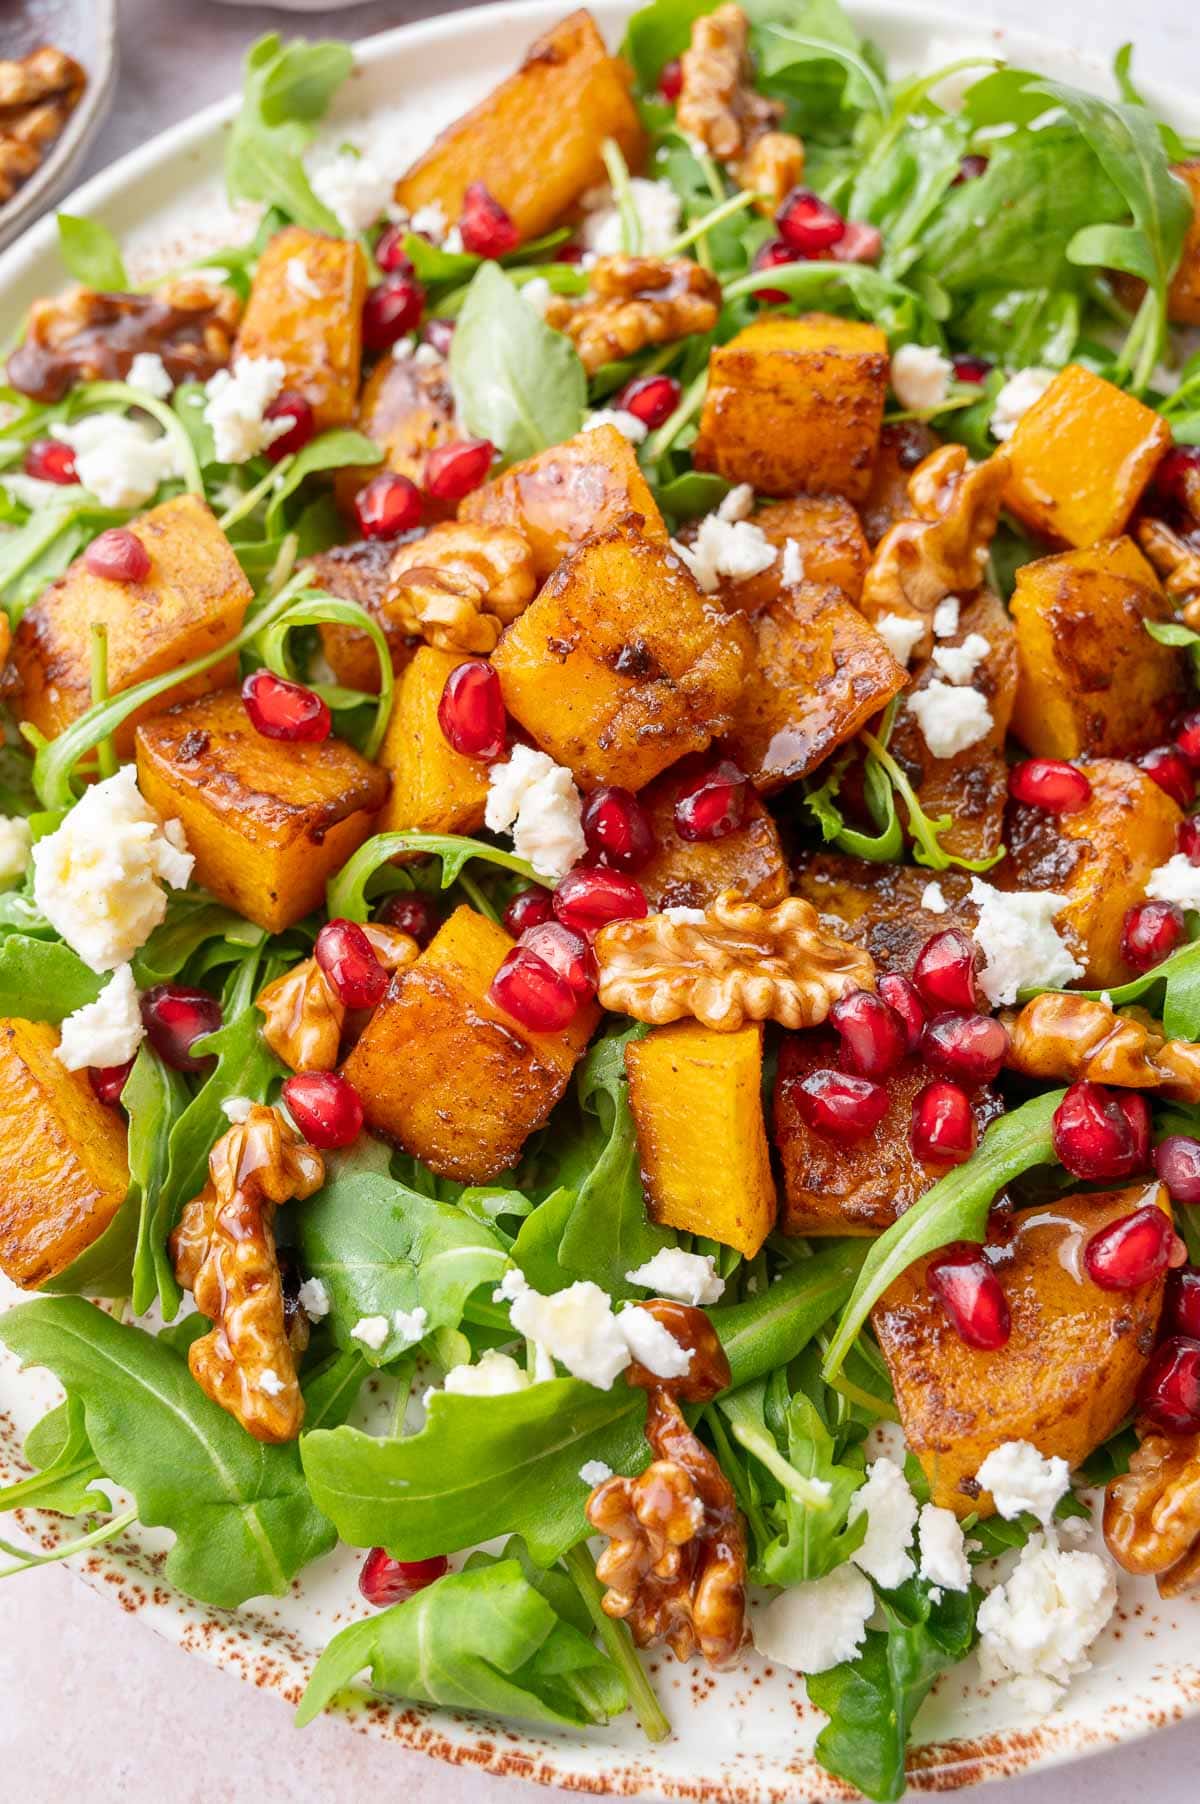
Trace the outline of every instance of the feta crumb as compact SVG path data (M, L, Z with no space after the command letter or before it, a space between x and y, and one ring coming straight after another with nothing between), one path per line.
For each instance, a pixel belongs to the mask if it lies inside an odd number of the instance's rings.
M541 876L557 883L583 857L587 847L581 827L582 802L570 771L542 752L523 745L515 745L508 760L491 765L489 772L489 791L485 811L485 824L493 833L511 832L516 855L527 860Z
M923 910L938 915L946 913L949 906L939 882L932 879L925 887L920 898L920 906Z
M414 1345L424 1337L428 1326L428 1318L426 1308L418 1306L411 1311L397 1309L393 1314L393 1321L396 1332L400 1335L405 1346Z
M130 964L119 966L96 1000L77 1009L62 1021L56 1056L70 1070L117 1067L134 1056L145 1032L139 1008L139 995Z
M689 568L699 587L705 593L715 593L722 578L752 577L767 569L778 557L778 550L766 537L761 528L746 520L730 521L722 518L719 512L707 516L701 521L694 544L690 548L675 540L671 541L672 548Z
M624 1274L627 1282L653 1291L658 1295L679 1300L695 1306L711 1305L719 1301L725 1289L725 1281L716 1274L713 1256L685 1252L678 1248L664 1248L641 1266Z
M530 1288L526 1279L519 1267L513 1265L504 1275L499 1285L492 1293L492 1301L498 1303L511 1302Z
M750 483L742 483L733 487L720 503L716 513L719 519L729 522L736 522L748 518L753 511L754 499L754 490Z
M572 1375L603 1390L609 1389L617 1376L630 1364L631 1352L625 1332L614 1315L608 1294L591 1281L579 1281L549 1296L527 1289L512 1302L510 1313L513 1328L546 1349L550 1356L560 1362Z
M166 399L173 393L174 383L160 355L153 352L140 352L135 355L125 378L127 385L158 399Z
M321 163L309 173L310 184L318 199L333 213L348 236L355 236L371 227L387 210L392 198L394 184L392 178L384 174L370 156L341 151Z
M978 667L991 651L991 644L981 633L969 633L960 646L936 646L931 656L934 664L951 683L960 686L970 683Z
M591 431L603 426L612 426L634 445L644 442L648 432L646 424L626 409L599 409L589 414L582 424L581 431Z
M894 352L891 359L890 374L891 387L902 408L913 414L933 414L945 405L953 372L953 364L936 347L905 343Z
M522 285L519 291L523 299L540 315L544 315L553 294L549 281L543 277L535 277Z
M426 204L413 213L408 222L408 230L415 234L425 236L437 243L441 243L447 233L449 222L440 203L435 201Z
M936 1586L961 1592L970 1588L971 1570L966 1553L963 1531L953 1511L928 1503L922 1507L919 1518L920 1577Z
M985 1458L976 1475L980 1484L992 1493L999 1514L1008 1520L1030 1511L1045 1527L1052 1521L1056 1507L1068 1490L1070 1473L1067 1461L1058 1456L1044 1457L1029 1441L1004 1442Z
M922 621L894 614L887 614L877 618L871 623L898 663L907 668L916 644L924 636L925 626Z
M327 1287L321 1279L316 1277L304 1280L299 1288L299 1300L301 1308L311 1321L320 1321L330 1313L331 1301Z
M1030 1537L1009 1580L993 1588L979 1608L980 1664L984 1680L1005 1680L1025 1705L1044 1714L1062 1699L1069 1679L1089 1668L1088 1649L1109 1621L1118 1597L1112 1566L1094 1552L1063 1551L1041 1534Z
M218 370L206 385L204 418L213 433L215 454L218 461L227 464L240 464L263 451L293 425L289 417L271 421L264 419L264 411L279 394L286 379L286 366L277 358L239 357L231 368Z
M918 1518L918 1505L901 1469L888 1457L880 1457L868 1468L866 1480L850 1501L847 1518L851 1524L865 1511L869 1520L864 1542L851 1557L857 1566L884 1589L893 1589L913 1575L914 1561L909 1552Z
M312 276L303 258L298 255L288 259L285 265L285 279L288 286L293 292L305 298L317 300L321 299L323 292L320 285Z
M798 586L804 579L804 561L799 541L789 537L784 544L781 561L781 578L784 585L790 587Z
M464 254L465 246L460 225L453 225L446 233L440 248L448 254L459 255Z
M957 633L959 627L961 604L957 597L951 596L946 598L936 606L932 618L933 635L938 638L948 638Z
M111 412L89 414L73 422L59 422L50 427L51 436L71 446L75 454L77 481L107 507L123 509L139 507L154 496L161 483L180 474L175 444L152 423Z
M958 688L938 678L908 696L906 706L916 717L927 746L932 755L939 758L950 758L985 737L995 723L986 699L974 688Z
M1176 853L1164 864L1153 871L1146 885L1146 895L1151 898L1173 903L1184 909L1200 910L1200 866L1193 865L1185 853Z
M1016 373L1008 379L998 393L990 422L990 434L1001 443L1010 439L1024 415L1042 396L1055 378L1055 372L1044 368L1030 367Z
M234 1096L226 1099L221 1105L222 1112L231 1124L240 1125L246 1121L251 1110L255 1105L250 1098Z
M602 1460L591 1460L583 1464L579 1470L579 1478L590 1488L594 1488L603 1483L613 1476L613 1469Z
M0 816L0 883L11 883L23 877L30 863L32 844L32 833L28 820L22 817L10 817Z
M392 348L391 354L393 359L397 361L405 361L413 357L418 346L418 341L414 333L409 333L396 341Z
M477 1365L464 1364L451 1368L446 1374L443 1384L444 1391L450 1394L484 1396L494 1396L514 1393L529 1387L531 1382L527 1373L511 1356L489 1349L482 1354Z
M381 1314L358 1319L350 1331L351 1338L356 1339L372 1350L379 1351L389 1339L391 1330L388 1318Z
M626 1306L617 1318L618 1326L634 1359L656 1376L667 1379L682 1377L691 1368L692 1350L681 1345L658 1319L646 1309L635 1304Z
M681 199L669 182L633 177L630 184L631 199L641 227L641 254L653 257L665 252L678 234L681 211ZM598 256L618 254L623 250L623 226L620 210L614 203L612 191L607 185L590 191L582 197L586 212L582 229L583 242L587 250Z
M973 934L986 960L980 975L981 988L994 1006L1015 1003L1019 989L1061 988L1083 974L1083 966L1075 959L1054 924L1055 918L1066 905L1068 898L1048 891L1002 892L973 876L970 896L981 912Z
M182 890L190 878L194 862L176 821L165 824L138 792L135 767L128 764L111 777L91 786L55 832L40 840L33 849L34 900L53 927L94 972L107 972L127 963L166 916L167 899L163 884Z
M790 1586L756 1615L753 1622L754 1645L763 1656L800 1673L817 1674L855 1657L865 1640L867 1624L875 1609L875 1595L869 1580L854 1564L846 1563L820 1578Z
M259 1381L259 1388L270 1397L277 1397L287 1388L273 1368L268 1367L263 1369Z

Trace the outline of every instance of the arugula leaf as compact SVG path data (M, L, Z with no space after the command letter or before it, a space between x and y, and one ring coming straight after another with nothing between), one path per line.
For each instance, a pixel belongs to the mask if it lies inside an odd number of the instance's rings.
M276 618L261 634L256 647L265 664L278 675L290 678L295 676L287 655L287 640L295 629L337 622L366 634L375 649L380 671L378 696L364 695L362 699L375 708L373 725L362 747L363 754L369 759L377 758L393 707L395 680L390 647L379 624L359 603L319 592L315 592L293 604L282 617Z
M99 222L60 212L57 216L60 257L67 271L77 282L92 290L124 292L129 288L128 279L118 242L110 230Z
M849 1502L864 1480L865 1460L860 1448L851 1448L847 1458L840 1457L833 1437L812 1400L801 1391L790 1397L783 1416L788 1457L783 1458L763 1413L764 1386L758 1385L736 1392L719 1404L737 1440L748 1452L759 1458L781 1487L781 1501L767 1512L780 1532L759 1552L757 1582L784 1586L823 1576L850 1556L863 1541L867 1528L865 1513L847 1527Z
M82 1406L77 1398L69 1397L35 1424L25 1439L23 1454L36 1469L31 1476L0 1489L0 1511L23 1507L44 1509L71 1516L97 1511L110 1512L110 1499L88 1487L104 1476L88 1439Z
M453 885L470 859L479 859L515 873L531 884L540 882L531 864L484 842L459 836L404 832L378 834L364 843L330 882L327 889L327 905L330 916L363 922L368 918L369 906L365 893L371 877L403 852L438 856L442 860L441 885L443 890Z
M64 942L35 939L16 932L0 937L0 1014L57 1024L77 1009L97 1000L108 979L91 971Z
M226 152L225 175L229 200L248 199L274 207L298 225L340 237L340 221L314 194L301 157L335 92L353 68L353 54L347 45L331 41L308 42L298 38L286 44L273 32L256 41L245 58L242 105L231 132Z
M664 65L689 47L694 21L714 10L716 0L653 0L652 4L643 7L629 17L621 53L634 69L639 88L647 94L654 93Z
M196 952L210 941L219 940L229 949L231 958L265 943L264 932L235 911L215 902L203 892L190 890L173 894L169 899L167 917L153 932L133 961L134 974L139 988L144 989L177 976Z
M384 452L377 443L360 432L348 429L325 431L289 460L281 480L272 491L264 522L267 534L272 535L279 530L285 503L308 477L320 472L343 467L373 465L381 461Z
M135 1496L141 1522L170 1529L176 1538L165 1563L167 1579L201 1602L231 1609L258 1594L283 1595L297 1571L330 1549L336 1537L307 1494L295 1447L257 1443L197 1386L183 1358L149 1334L117 1322L78 1297L53 1297L22 1304L0 1319L0 1339L23 1363L48 1367L83 1409L87 1438L106 1477Z
M1160 984L1164 986L1160 1004L1154 1011L1160 1015L1168 1037L1195 1040L1200 1037L1200 938L1184 944L1160 963L1126 983L1106 992L1098 989L1071 991L1095 1000L1107 996L1116 1009L1142 1002L1156 993Z
M496 264L487 260L479 268L468 289L451 346L449 366L460 415L471 434L492 441L506 464L527 458L574 435L582 425L587 397L587 378L571 339L547 326Z
M862 43L836 0L808 0L804 6L780 8L768 2L749 8L752 18L768 17L755 34L763 80L771 89L795 93L802 124L829 115L831 90L841 108L887 117L890 110L885 87ZM830 65L838 74L831 84ZM786 24L775 15L783 10Z

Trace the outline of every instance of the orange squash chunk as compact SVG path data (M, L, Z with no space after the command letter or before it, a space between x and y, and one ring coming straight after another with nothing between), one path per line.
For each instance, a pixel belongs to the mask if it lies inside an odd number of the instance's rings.
M455 402L445 361L424 362L412 357L382 356L363 386L357 412L356 427L383 451L380 464L340 470L335 480L335 494L342 511L352 516L355 494L376 475L390 470L422 486L427 452L461 437L456 421ZM454 503L438 503L426 497L425 514L430 522L454 516Z
M371 538L332 548L311 560L314 585L337 597L358 603L382 630L389 645L393 670L399 673L411 659L416 645L389 620L385 604L389 589L389 573L396 546L390 539ZM380 665L376 650L365 630L338 622L319 626L323 654L343 686L375 694L380 689Z
M736 889L744 899L768 906L783 900L788 892L787 868L779 833L772 817L756 797L751 799L741 827L718 840L702 842L683 840L675 829L674 812L680 794L704 767L704 759L686 759L655 780L639 797L654 833L656 849L648 863L637 872L637 880L653 911L673 907L705 908L727 889Z
M870 555L859 517L854 508L839 495L802 496L768 506L753 516L753 523L781 553L790 539L798 544L804 582L821 586L836 585L851 601L858 601ZM771 604L782 591L782 556L760 574L722 583L722 597L728 605L752 614Z
M911 420L883 426L869 488L859 510L868 544L873 549L891 528L900 521L914 517L908 489L909 481L919 464L938 447L941 441L927 424Z
M935 874L948 908L940 916L923 908L920 900L934 873L915 866L873 862L838 853L810 853L798 860L792 872L792 889L825 915L836 918L836 932L854 944L866 947L881 970L910 976L918 954L930 936L949 927L960 927L971 933L978 918L978 909L969 899L970 877L953 869Z
M301 392L312 406L319 432L352 422L358 397L362 352L362 310L366 287L366 263L361 247L354 241L330 237L292 225L270 238L259 260L240 327L236 346L238 356L277 359L286 366L285 389Z
M392 775L392 787L377 827L380 832L410 830L435 833L470 834L482 826L488 790L488 764L456 752L441 733L436 711L449 673L464 661L461 655L425 646L419 649L399 680L393 711L379 758L380 765Z

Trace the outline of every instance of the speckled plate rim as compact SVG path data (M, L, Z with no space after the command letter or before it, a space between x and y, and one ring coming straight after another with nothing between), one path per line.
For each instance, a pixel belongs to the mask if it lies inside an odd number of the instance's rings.
M570 1736L437 1709L388 1702L357 1686L335 1707L351 1727L443 1761L598 1795L704 1800L704 1804L820 1804L858 1796L826 1773L802 1750L790 1759L748 1748L719 1759L684 1730L659 1748L635 1754L595 1735ZM1174 1658L1145 1664L1145 1690L1129 1685L1116 1658L1095 1673L1105 1687L1100 1713L1069 1715L964 1739L933 1739L911 1750L909 1782L912 1792L948 1791L1066 1761L1144 1736L1200 1711L1200 1664ZM153 1532L123 1537L70 1564L82 1579L181 1648L295 1706L314 1662L312 1650L299 1633L252 1604L237 1612L208 1611L171 1587L162 1577L164 1536ZM898 0L850 6L858 25L897 56L897 65L976 50L1039 66L1094 87L1107 86L1106 70L1062 45L1023 31L970 25L949 12ZM482 44L498 74L511 67L530 38L569 8L569 0L507 0L500 4L407 25L358 42L355 53L363 71L394 73L402 95L407 64L432 51L451 67L456 46L476 62ZM198 166L216 165L236 99L208 107L125 156L70 196L69 211L103 219L120 233L137 224L137 191L154 176L193 181ZM0 256L0 288L9 327L46 280L39 272L56 239L53 217L41 220ZM50 1549L64 1537L64 1519L46 1513L17 1512L17 1523L33 1544ZM1146 84L1155 102L1179 124L1200 130L1200 104L1159 84ZM0 1477L20 1474L20 1433L10 1412L0 1410ZM591 8L613 42L632 5L602 0ZM670 1663L658 1677L679 1688L681 1669ZM797 1724L818 1714L789 1699ZM717 1708L748 1706L748 1689ZM1130 1598L1127 1619L1143 1615L1145 1606ZM772 1676L760 1663L752 1686ZM297 1580L291 1595L301 1597L307 1586ZM6 1381L16 1374L7 1360Z

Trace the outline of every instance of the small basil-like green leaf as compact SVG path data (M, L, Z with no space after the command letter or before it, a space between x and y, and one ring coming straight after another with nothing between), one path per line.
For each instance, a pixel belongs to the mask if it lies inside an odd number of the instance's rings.
M93 290L122 292L128 289L128 280L118 242L110 230L99 222L60 212L57 216L60 257L69 274L82 285Z
M450 349L450 371L460 415L471 434L492 441L506 464L521 460L572 437L582 426L587 396L587 380L581 360L570 339L548 327L495 262L483 262L471 281Z

